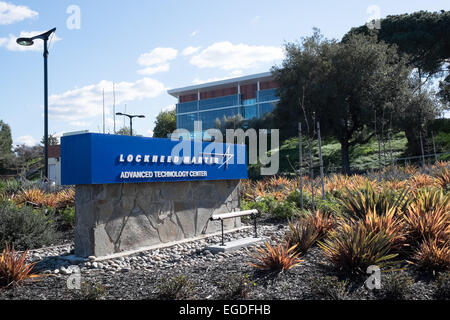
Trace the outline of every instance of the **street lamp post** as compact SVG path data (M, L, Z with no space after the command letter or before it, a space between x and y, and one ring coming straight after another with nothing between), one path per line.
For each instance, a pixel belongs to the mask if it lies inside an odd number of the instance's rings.
M48 50L47 46L48 40L51 34L57 30L54 28L42 34L29 38L19 38L15 41L20 45L25 46L30 46L34 44L34 40L39 39L44 40L44 55L43 53L44 61L44 157L45 161L44 166L44 174L45 178L48 178L48 75L47 66Z
M118 115L125 116L129 117L130 123L130 136L133 136L132 121L133 118L145 118L145 116L143 115L132 115L119 112L115 114Z

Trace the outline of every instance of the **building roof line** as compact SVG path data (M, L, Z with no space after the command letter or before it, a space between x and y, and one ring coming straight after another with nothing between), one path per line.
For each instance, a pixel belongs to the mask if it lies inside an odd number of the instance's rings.
M185 87L168 90L168 93L174 97L178 97L181 93L185 93L191 91L195 91L207 88L218 87L233 83L244 82L258 79L271 77L273 76L271 72L266 72L239 77L222 80L205 83L197 85L187 86Z

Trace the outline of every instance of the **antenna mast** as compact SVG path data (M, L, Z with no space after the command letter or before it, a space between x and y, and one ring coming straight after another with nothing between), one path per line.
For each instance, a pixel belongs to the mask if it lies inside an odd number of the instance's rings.
M114 130L114 134L116 134L116 128L115 113L116 113L115 110L115 85L113 82L113 114Z

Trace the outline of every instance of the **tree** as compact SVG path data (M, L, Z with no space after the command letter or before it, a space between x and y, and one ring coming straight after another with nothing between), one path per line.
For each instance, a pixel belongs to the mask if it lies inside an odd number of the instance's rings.
M16 161L15 166L20 170L21 174L24 178L31 179L39 177L41 172L44 168L43 157L43 148L41 145L29 146L23 144L18 146L13 150L16 154Z
M1 119L0 121L0 156L5 155L11 154L12 152L12 143L13 143L11 134L11 130L8 124L4 123Z
M155 123L155 127L153 133L153 137L158 138L167 138L169 134L173 133L176 129L176 112L177 111L174 110L170 111L163 111L159 113L156 119Z
M2 173L6 171L10 167L14 157L12 149L12 143L13 143L11 134L11 130L9 125L0 120L0 172Z
M127 135L129 136L131 132L130 133L130 128L126 127L124 127L122 128L115 133L118 135Z
M59 140L55 135L51 134L49 135L48 136L48 145L51 146L59 145ZM41 141L41 145L44 145L44 137L42 137Z
M353 34L371 34L376 36L379 41L397 45L400 52L408 57L408 62L412 67L416 69L420 80L416 90L420 91L424 83L436 76L445 76L449 74L450 70L450 39L448 35L450 34L450 11L442 11L438 12L431 12L421 11L410 14L388 16L380 21L380 29L375 29L371 30L365 25L357 28L353 28L343 39L344 42Z
M320 121L322 135L336 138L341 143L341 158L343 173L350 173L349 149L354 145L367 142L375 133L373 129L375 116L382 117L394 113L398 101L403 97L402 93L408 86L408 71L405 60L398 55L395 47L377 41L375 37L356 34L349 36L346 42L337 43L336 41L324 39L317 29L314 34L298 44L290 43L286 45L287 56L281 67L275 67L273 71L280 85L280 102L275 110L275 120L280 126L283 137L291 137L297 135L297 123L301 121L308 134L314 136L316 121Z

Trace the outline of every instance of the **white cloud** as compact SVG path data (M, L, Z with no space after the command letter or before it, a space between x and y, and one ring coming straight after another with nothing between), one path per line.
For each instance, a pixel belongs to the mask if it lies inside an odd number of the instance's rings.
M147 131L146 134L147 137L153 137L154 131L153 133L153 129L152 131L151 129Z
M33 137L29 135L25 135L27 136L22 136L16 139L16 145L20 145L24 144L27 146L34 146L38 143L37 142L34 137Z
M182 51L182 55L184 56L188 56L192 55L197 52L202 48L200 47L194 47L190 46L186 48Z
M233 70L230 74L231 77L239 77L243 75L243 71L238 69L237 70Z
M145 75L150 75L161 72L166 72L170 70L170 66L168 62L175 59L178 54L178 50L171 48L163 48L159 47L154 49L148 53L141 54L138 59L138 64L148 68L141 69L137 71L138 74Z
M10 51L36 51L43 52L43 40L35 40L33 46L23 46L16 43L17 38L24 37L32 37L43 33L46 31L34 31L28 32L22 31L18 37L10 33L7 38L0 38L0 47L4 47ZM61 38L57 37L56 34L53 34L50 39L52 44L56 42L61 40Z
M18 6L11 3L0 1L0 25L5 25L26 20L24 19L34 18L38 16L38 12L32 10L26 6Z
M235 45L230 42L229 41L215 43L201 51L199 54L193 56L190 61L192 65L202 68L219 68L225 70L231 70L246 69L256 67L263 63L271 63L284 58L284 53L282 47L266 46L252 46L244 44L243 43Z
M90 126L91 124L90 122L82 121L72 121L68 123L70 124L69 125L76 127L84 127L86 128Z
M168 63L153 67L149 67L142 69L138 70L137 73L143 75L151 75L162 72L166 72L170 70L170 66Z
M151 66L163 64L167 62L176 58L178 53L179 52L175 49L171 48L155 48L155 49L148 53L141 54L139 58L138 59L138 64L142 66Z
M190 32L190 37L195 37L199 32L200 31L197 30L193 31L191 34Z
M70 125L86 127L89 123L88 120L92 118L103 114L103 88L105 93L105 113L108 117L111 113L111 106L113 103L113 82L104 80L97 84L86 86L72 90L67 91L61 94L54 94L49 97L49 112L51 117L56 120L67 121ZM166 89L163 83L150 78L144 78L134 82L125 82L115 83L116 105L136 100L155 97L163 93Z

